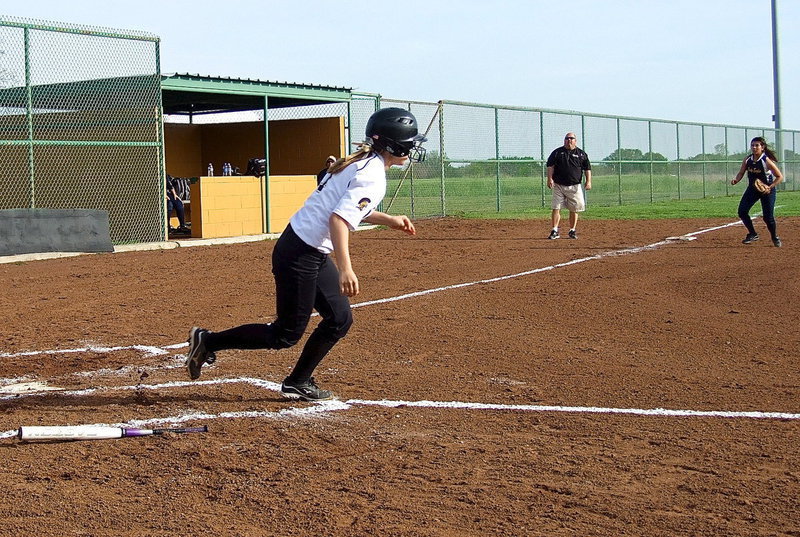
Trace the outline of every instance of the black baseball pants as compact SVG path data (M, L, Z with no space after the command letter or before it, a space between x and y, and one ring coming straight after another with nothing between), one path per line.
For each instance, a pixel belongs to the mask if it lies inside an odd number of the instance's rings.
M774 240L777 236L777 230L776 221L774 215L774 210L777 194L776 189L772 189L769 194L763 195L752 185L748 185L745 190L739 204L738 211L738 215L750 234L756 233L752 220L749 214L750 209L754 206L757 201L761 201L762 211L762 218L767 227L770 234Z
M340 293L338 270L329 256L308 245L299 238L289 225L278 240L273 251L272 259L276 288L277 320L268 324L247 324L219 332L211 332L205 341L207 349L213 352L226 349L279 349L291 347L301 339L308 324L313 308L318 311L322 319L307 341L295 367L287 379L293 382L302 382L308 380L317 366L338 340L345 336L353 322L349 299Z

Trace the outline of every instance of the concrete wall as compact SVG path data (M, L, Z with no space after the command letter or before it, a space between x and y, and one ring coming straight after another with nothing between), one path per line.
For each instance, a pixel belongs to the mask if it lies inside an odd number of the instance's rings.
M270 178L270 209L269 214L270 232L276 233L283 231L291 217L303 204L316 187L316 175L300 176L296 175L290 176L274 176Z
M191 185L192 223L192 237L213 238L260 234L264 232L263 217L264 179L248 176L212 177L201 177L199 181Z
M112 252L113 248L109 232L109 215L107 211L83 209L12 209L0 211L0 256L34 253L53 252Z
M269 228L264 228L263 221L264 178L257 178L249 176L215 177L201 177L198 182L191 184L192 238L210 238L282 232L290 218L303 204L316 187L316 175L298 176L270 176L269 181L270 191Z

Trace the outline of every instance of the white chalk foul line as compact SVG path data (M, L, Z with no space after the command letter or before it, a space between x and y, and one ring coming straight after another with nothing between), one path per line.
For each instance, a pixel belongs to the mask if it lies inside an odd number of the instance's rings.
M667 417L684 417L749 419L800 420L800 413L749 411L707 411L683 409L668 409L658 408L650 409L578 406L501 404L452 401L434 401L426 400L416 401L351 399L346 401L333 400L316 403L304 408L291 407L280 411L245 411L214 413L191 413L175 416L137 420L109 425L120 427L139 427L161 424L177 424L193 421L224 419L259 418L273 419L311 416L349 409L355 406L376 406L392 408L438 408L483 411L497 411L610 414ZM182 381L148 385L143 384L56 392L37 392L0 397L0 399L16 399L48 395L77 397L104 392L142 390L157 390L186 387L244 383L260 388L280 392L280 384L262 379L246 377L198 381ZM13 437L17 434L17 430L0 432L0 439ZM98 422L97 426L109 426Z
M796 420L800 419L800 413L769 412L753 411L706 411L679 409L665 409L661 408L649 409L600 407L537 405L511 405L486 403L430 401L426 400L413 402L388 400L374 401L353 399L347 401L348 404L355 405L379 406L392 408L413 407L463 409L472 410L492 410L534 412L555 412L578 413L607 414L622 414L648 416L686 417L735 418Z
M78 353L98 353L98 354L115 352L125 350L135 350L141 352L146 356L156 356L169 354L168 349L173 349L188 346L188 342L161 347L141 345L118 346L110 347L99 345L88 345L84 347L68 349L57 349L38 351L26 351L15 353L0 353L0 358L26 357L26 356L49 355L69 354Z

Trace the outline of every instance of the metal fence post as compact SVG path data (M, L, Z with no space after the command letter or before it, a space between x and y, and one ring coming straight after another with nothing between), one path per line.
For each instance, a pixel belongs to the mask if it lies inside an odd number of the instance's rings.
M585 115L581 113L581 132L582 144L584 151L587 146L587 135L585 127ZM589 191L586 190L585 187L580 187L584 189L583 190L586 205L588 205L589 199Z
M445 158L446 160L445 147L444 113L444 104L440 100L439 105L439 120L440 154L440 192L441 212L441 216L446 216L445 176Z
M495 160L496 158L495 173L496 199L496 210L499 214L501 210L500 177L500 151L499 128L499 110L496 106L494 109L495 123Z
M544 156L545 152L544 145L544 112L539 112L540 122L540 130L539 134L540 140L540 155L541 169L540 173L541 179L541 206L545 208L545 192L546 170L546 161Z
M677 159L677 172L678 200L681 200L681 163L680 140L680 126L677 122L675 123L676 129L676 137Z
M725 126L724 133L725 157L725 186L726 196L729 195L729 185L730 183L728 179L730 175L729 168L729 163L728 128Z
M650 196L650 202L653 203L654 199L654 190L653 169L654 165L653 160L652 133L652 121L648 121L648 150L650 158L649 169Z
M616 119L617 149L617 155L618 179L618 204L622 206L622 173L621 169L622 165L621 142L621 133L620 120L619 118Z
M793 159L797 159L799 151L798 150L797 132L794 132L792 137L793 143ZM800 164L796 162L792 169L792 191L796 190L796 186L797 168Z
M702 158L702 177L703 195L703 199L707 198L706 197L706 157L705 134L705 125L701 125L701 136Z
M166 167L165 148L163 143L158 146L158 158L159 174L162 192L166 192ZM157 134L159 140L164 140L163 106L162 93L163 92L159 91L157 97ZM167 200L166 197L162 199L162 208L163 212L161 220L163 223L163 239L167 241L169 230L169 219L170 215L167 209ZM156 41L155 46L155 70L160 80L161 75L160 66L160 41Z
M24 40L24 52L25 74L26 96L26 117L28 141L28 147L29 199L30 209L36 209L34 156L33 113L30 59L30 41L29 28L23 28Z
M264 148L265 168L263 180L263 206L262 210L263 224L263 229L265 233L272 233L270 218L270 167L269 144L269 119L268 115L269 107L269 96L264 96L263 108L264 118Z

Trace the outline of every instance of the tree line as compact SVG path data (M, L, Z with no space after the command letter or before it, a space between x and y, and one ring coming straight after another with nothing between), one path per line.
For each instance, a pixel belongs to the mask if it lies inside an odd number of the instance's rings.
M482 178L495 176L499 168L500 177L538 177L543 175L543 163L534 157L501 157L498 162L476 162L462 163L446 161L444 165L446 178ZM617 173L619 164L623 164L624 173L650 173L652 165L653 173L669 173L669 168L672 164L666 156L657 152L644 152L637 148L619 148L600 160L590 159L594 167L598 167L607 173ZM740 162L749 155L749 151L728 153L725 144L716 144L713 153L702 153L689 157L684 157L672 162L692 162L715 161ZM414 176L418 178L435 178L440 176L442 164L441 155L435 149L427 152L426 161L414 167ZM785 160L800 160L800 154L790 150L784 150Z

